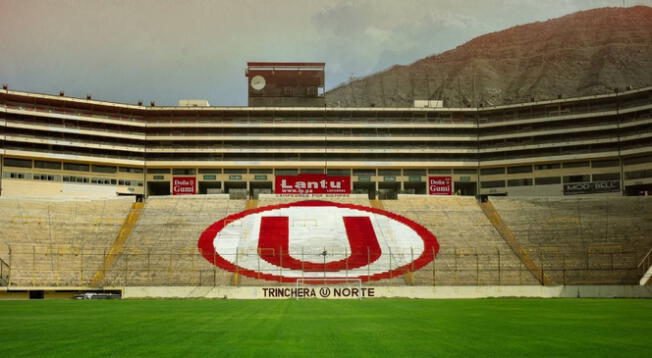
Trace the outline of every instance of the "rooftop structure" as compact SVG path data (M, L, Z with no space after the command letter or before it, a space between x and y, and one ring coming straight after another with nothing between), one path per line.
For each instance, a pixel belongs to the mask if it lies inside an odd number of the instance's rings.
M312 107L325 105L324 94L324 75L325 63L279 62L248 62L245 75L248 79L248 105L255 107L267 106L280 107Z

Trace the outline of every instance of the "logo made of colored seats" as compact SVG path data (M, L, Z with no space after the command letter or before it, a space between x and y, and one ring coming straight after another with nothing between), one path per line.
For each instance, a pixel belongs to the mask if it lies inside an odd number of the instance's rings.
M421 269L436 258L439 247L436 237L420 224L406 218L387 211L358 205L319 201L302 201L293 203L268 206L244 211L221 219L206 229L199 238L198 247L203 257L217 267L251 278L288 282L302 281L310 283L310 279L324 278L330 280L345 279L358 279L362 281L388 279Z

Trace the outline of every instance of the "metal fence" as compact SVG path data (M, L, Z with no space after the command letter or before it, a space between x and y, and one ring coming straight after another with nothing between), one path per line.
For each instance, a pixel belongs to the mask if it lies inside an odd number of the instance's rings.
M228 285L251 286L268 286L289 284L299 278L362 278L366 285L376 286L391 285L445 286L452 285L539 285L537 278L512 251L490 250L480 251L470 248L460 248L438 253L433 261L430 253L415 254L416 250L407 248L393 250L376 258L370 248L362 249L353 254L347 251L306 252L289 256L280 249L239 250L233 255L218 255L214 252L203 254L195 248L180 249L128 248L115 256L105 248L81 247L77 248L65 247L22 246L8 248L8 252L3 254L7 261L0 265L2 278L11 286L89 286L95 277L98 286L221 286ZM536 264L540 274L550 278L554 284L636 284L646 269L638 265L646 251L597 252L590 250L568 250L560 247L554 252L530 248L527 253ZM208 261L217 262L219 267Z
M0 259L0 286L7 286L9 282L10 268L8 264L1 258Z

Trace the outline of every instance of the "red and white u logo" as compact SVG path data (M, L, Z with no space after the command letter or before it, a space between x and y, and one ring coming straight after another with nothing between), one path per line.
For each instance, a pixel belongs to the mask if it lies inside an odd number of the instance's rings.
M356 269L364 265L373 263L381 257L381 249L376 236L369 217L354 217L348 216L342 217L350 250L344 247L339 250L345 252L346 258L335 261L321 263L309 262L297 259L290 255L289 238L289 216L277 216L273 217L263 216L261 220L258 246L261 258L275 266L293 270L300 270L308 272L333 272ZM329 252L325 250L321 252L326 256Z
M287 282L293 282L299 278L322 277L339 278L343 277L376 280L393 277L407 271L416 271L433 260L439 248L436 238L427 229L413 221L389 212L362 206L321 201L305 201L264 207L233 214L213 224L202 233L198 243L199 250L208 261L221 268L250 277Z

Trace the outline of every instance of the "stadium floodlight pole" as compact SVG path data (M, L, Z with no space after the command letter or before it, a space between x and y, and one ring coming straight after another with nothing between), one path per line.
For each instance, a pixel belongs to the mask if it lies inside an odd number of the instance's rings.
M325 246L324 249L322 253L323 261L323 267L322 265L323 272L323 276L325 279L327 275L326 270L326 263L327 251Z
M622 143L621 132L622 128L621 124L622 118L620 111L620 101L619 90L620 89L616 88L616 117L617 133L618 153L618 157L620 169L620 176L621 196L626 196L625 188L624 165L622 155Z
M143 155L143 203L149 194L148 190L147 173L147 132L145 129L145 141Z
M620 132L622 128L621 124L620 105L620 91L617 86L615 90L616 94L616 137L618 145L618 163L620 167L620 181L619 179L620 187L620 195L623 196L625 195L625 181L623 161L622 146L622 138Z
M480 159L480 139L479 116L479 111L476 106L475 116L476 132L476 161L477 165L476 166L477 170L476 175L477 175L476 186L476 199L481 198L480 187Z
M2 196L2 192L3 168L3 159L4 159L2 154L0 154L0 196Z
M327 144L327 123L326 114L327 106L325 101L324 100L324 105L323 116L322 116L324 123L324 175L328 175L327 168L328 163Z
M1 153L0 155L0 196L2 196L3 173L4 157ZM8 95L8 85L5 83L3 83L2 89L6 95L7 93ZM5 120L4 126L5 128L2 134L6 134L7 132L6 127L7 129L7 121ZM3 110L6 119L7 111L7 106L5 105L3 109ZM3 147L1 148L4 148L4 140L3 143Z

